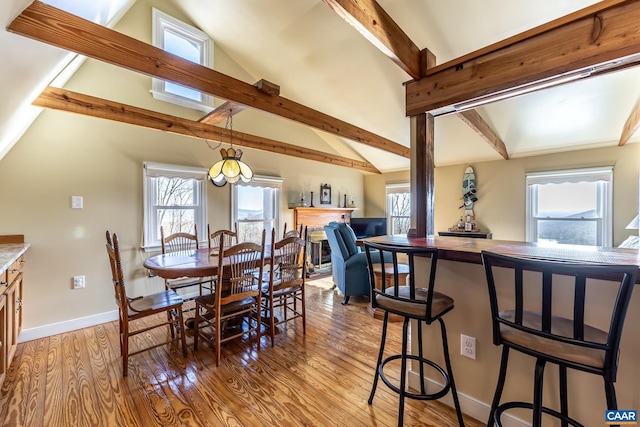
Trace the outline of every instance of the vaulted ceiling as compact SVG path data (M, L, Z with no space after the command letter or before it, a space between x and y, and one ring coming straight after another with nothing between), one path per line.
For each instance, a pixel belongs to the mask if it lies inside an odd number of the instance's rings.
M332 149L328 155L333 163L344 160L344 165L371 172L408 168L409 161L403 147L409 148L409 120L406 116L404 83L413 78L327 5L340 2L316 0L282 0L278 3L255 0L166 0L213 38L215 43L256 80L243 82L249 85L263 78L280 86L280 97L287 102L317 111L310 124ZM487 140L503 141L508 157L513 157L620 144L626 121L632 116L640 97L640 77L638 67L578 81L481 106L461 116L454 113L436 117L435 166L504 158ZM435 64L441 64L598 2L544 0L533 2L522 0L453 0L445 2L427 1L378 0L379 4L419 49L427 49L435 55ZM67 58L66 51L3 30L0 34L0 51L4 65L0 69L0 86L4 95L0 108L0 159L39 110L29 105L51 81ZM0 7L0 21L5 28L30 2L23 0L5 0ZM98 14L103 25L118 18L131 4L124 0L110 3ZM316 124L325 115L338 120L330 123L338 132ZM319 160L324 154L311 151L301 157ZM51 1L64 10L73 2L66 0ZM628 131L629 143L640 141L640 136ZM282 142L293 145L287 149L295 151L296 141L286 141L283 137Z

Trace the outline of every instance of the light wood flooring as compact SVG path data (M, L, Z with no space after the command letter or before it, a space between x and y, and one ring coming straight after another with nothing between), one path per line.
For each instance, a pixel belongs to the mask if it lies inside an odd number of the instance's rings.
M163 346L130 358L128 378L122 378L117 326L115 322L19 344L15 357L0 391L0 424L7 426L338 426L397 426L398 396L380 382L372 405L367 404L374 371L382 323L367 314L365 297L352 297L348 306L340 305L341 296L329 288L330 279L307 282L307 334L303 336L301 323L280 326L273 349L267 336L263 336L261 350L257 349L255 338L234 340L223 348L221 366L216 368L212 350L204 343L196 353L192 347L192 337L188 335L189 354L185 359L177 347ZM405 426L457 426L454 410L440 403L407 400L405 410ZM392 324L387 348L399 350L401 324ZM465 417L468 427L482 426L480 422ZM150 334L163 334L162 329ZM153 339L152 335L140 339Z

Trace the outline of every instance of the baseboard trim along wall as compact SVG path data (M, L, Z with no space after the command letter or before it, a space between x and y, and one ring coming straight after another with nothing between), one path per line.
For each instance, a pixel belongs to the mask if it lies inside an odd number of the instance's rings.
M104 323L114 321L118 319L118 310L111 311L89 316L56 323L28 329L23 329L20 334L18 343L25 342L58 334L64 333L93 326Z
M458 392L458 396L462 412L466 415L470 416L482 422L486 422L489 417L490 406L486 403L480 401L474 398ZM504 427L530 427L530 424L520 419L503 413L502 422ZM411 370L408 377L410 387L416 390L420 390L420 377L418 373ZM432 393L442 389L442 385L428 378L425 379L427 392ZM449 393L445 396L437 401L439 401L453 408L454 406L452 395L453 394Z

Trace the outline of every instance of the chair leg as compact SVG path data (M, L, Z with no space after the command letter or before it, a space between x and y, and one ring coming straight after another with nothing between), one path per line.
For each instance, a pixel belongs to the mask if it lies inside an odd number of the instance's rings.
M215 318L215 340L216 362L216 366L220 366L221 350L221 321L220 317L223 313L216 313Z
M182 308L180 305L177 310L178 314L178 325L179 331L182 347L183 353L183 357L186 357L187 355L186 339L185 334L184 320Z
M503 346L501 360L499 375L494 396L491 407L490 412L489 419L487 423L487 427L492 427L495 423L495 413L496 409L499 404L502 392L504 387L506 376L507 365L509 352L509 347Z
M568 417L568 410L567 387L567 366L559 366L559 379L561 410L561 414L566 417ZM560 427L568 427L568 422L563 420Z
M408 328L409 323L410 319L406 316L403 321L401 364L400 375L399 398L398 427L403 427L404 404L406 391L407 361Z
M303 330L303 335L307 334L306 333L306 307L305 296L304 285L303 285L301 293L301 307Z
M383 326L381 339L379 353L375 369L374 381L373 383L371 392L368 400L368 404L371 405L373 401L379 377L379 368L382 361L386 339L387 328L388 318L388 312L385 310L383 320Z
M419 376L420 380L421 392L424 396L426 393L426 388L424 378L425 378L424 371L424 365L422 362L423 358L424 360L423 353L422 321L418 320L417 322L418 328L417 334L418 338L418 355L420 359L419 368Z
M607 403L608 410L617 410L618 406L617 405L617 401L615 389L615 386L613 382L605 379L605 391Z
M464 422L455 384L452 367L451 365L448 347L448 341L446 332L446 328L444 322L441 318L437 318L441 326L442 341L445 361L450 382L450 386L459 424L460 427L464 427Z
M122 325L123 329L121 337L122 337L121 341L122 345L122 359L123 377L128 377L128 345L129 337L128 322L125 320Z
M538 359L535 366L534 383L533 415L532 427L542 427L542 413L543 385L544 369L546 361Z
M342 302L340 303L343 305L347 305L349 300L350 296L344 296L344 298Z
M271 344L273 348L274 346L275 334L275 323L274 302L273 297L274 296L270 295L268 304L269 304L268 310L269 310L270 328L270 332Z
M198 302L196 300L195 307L195 313L193 329L194 331L194 339L193 343L194 351L198 350L199 331L200 317L200 307Z

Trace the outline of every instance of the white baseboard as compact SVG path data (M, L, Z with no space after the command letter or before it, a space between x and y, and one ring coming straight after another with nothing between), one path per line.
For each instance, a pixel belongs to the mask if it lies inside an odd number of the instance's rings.
M75 330L93 326L104 323L113 321L118 319L118 310L111 311L89 316L56 323L28 329L23 329L20 334L18 343L20 343L29 341Z
M458 392L458 397L463 414L467 415L485 423L489 417L490 405L462 393ZM530 427L531 424L505 413L502 417L502 422L504 427ZM420 390L420 377L418 373L411 370L408 377L409 386L416 390ZM425 379L427 393L433 393L442 389L442 385L428 378ZM452 395L450 392L439 401L453 408L454 406Z

